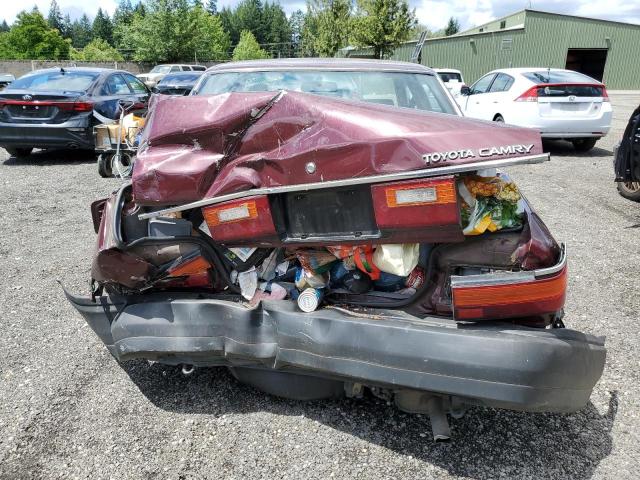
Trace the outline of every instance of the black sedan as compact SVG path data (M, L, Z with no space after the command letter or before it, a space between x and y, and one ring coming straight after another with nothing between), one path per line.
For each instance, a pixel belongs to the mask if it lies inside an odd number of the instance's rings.
M45 69L32 72L16 80L0 93L0 147L4 147L10 154L18 157L29 155L33 148L69 148L94 149L93 126L119 118L118 100L135 101L137 110L145 108L150 94L148 88L138 79L128 72L110 69L73 67Z
M204 72L200 71L192 71L188 72L179 72L166 75L153 89L154 93L173 95L189 95L192 89Z

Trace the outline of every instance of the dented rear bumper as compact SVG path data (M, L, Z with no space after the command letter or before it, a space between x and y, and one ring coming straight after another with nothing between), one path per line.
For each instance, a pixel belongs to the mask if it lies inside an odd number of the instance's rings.
M107 297L97 297L96 302L66 293L69 300L119 361L140 358L171 364L192 364L202 366L249 366L301 373L389 388L419 390L463 397L488 406L528 411L570 412L585 406L595 384L601 376L605 360L604 339L566 329L543 330L504 324L487 324L461 325L438 318L420 319L399 311L369 310L365 313L357 313L335 308L325 308L308 314L302 313L289 301L266 301L253 309L231 301L204 298L189 294L168 296L156 294L114 302Z

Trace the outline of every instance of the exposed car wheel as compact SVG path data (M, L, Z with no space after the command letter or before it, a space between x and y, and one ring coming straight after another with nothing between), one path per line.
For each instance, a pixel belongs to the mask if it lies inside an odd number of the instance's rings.
M625 198L636 202L640 202L640 182L618 182L617 185L618 192Z
M595 145L598 139L596 138L581 138L579 139L575 139L571 140L575 150L578 152L583 153L588 151L592 149Z
M108 178L112 177L111 154L100 154L97 159L98 171L99 175L104 178Z
M505 122L504 118L500 115L496 115L493 120L495 122L501 123L505 123Z
M21 148L5 147L5 149L11 156L19 158L23 158L28 156L32 153L33 149L34 148Z

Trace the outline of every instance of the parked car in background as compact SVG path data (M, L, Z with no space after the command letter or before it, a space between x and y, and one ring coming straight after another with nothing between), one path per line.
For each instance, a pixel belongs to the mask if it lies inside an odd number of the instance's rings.
M94 149L93 126L119 118L118 101L123 100L136 102L136 110L145 109L150 93L146 86L129 72L110 69L73 67L69 68L56 68L34 71L16 80L0 93L0 146L15 156L28 156L34 148L67 148Z
M13 82L15 79L14 75L8 73L4 73L4 74L0 73L0 90L2 90Z
M146 84L148 88L153 88L162 78L171 73L197 71L205 71L206 67L202 65L171 64L163 64L161 65L157 65L148 73L136 75L137 77Z
M527 68L511 68L495 70L484 75L469 88L463 88L457 100L466 116L487 120L534 128L540 131L542 138L567 140L573 144L576 151L585 152L594 147L598 139L606 135L610 129L612 118L612 109L605 86L592 78L577 72L561 69Z
M461 89L464 84L464 81L460 70L444 68L434 68L434 70L438 75L445 85L454 96L459 94Z
M529 411L570 412L585 406L606 362L604 339L564 328L562 319L567 283L566 253L506 174L494 168L548 161L538 131L464 118L433 70L414 64L361 60L296 59L231 63L210 68L188 97L157 97L150 108L131 182L91 207L97 239L91 274L90 296L66 295L117 360L145 359L181 367L186 375L198 367L228 367L237 379L275 395L302 400L363 395L365 389L409 412L429 414L435 440L450 438L446 414L462 415L470 404Z
M188 95L198 80L204 72L202 71L194 71L188 72L184 72L170 73L160 80L152 90L155 93L171 95Z
M192 95L211 95L233 92L253 92L278 91L282 89L406 108L461 115L461 111L447 90L442 87L433 70L420 65L401 62L356 60L357 59L329 59L323 60L315 59L293 59L235 62L220 64L208 69L193 89ZM380 70L374 72L374 66Z
M640 202L640 105L632 114L626 127L622 138L620 142L614 150L614 159L617 187L620 194L624 197L633 201Z

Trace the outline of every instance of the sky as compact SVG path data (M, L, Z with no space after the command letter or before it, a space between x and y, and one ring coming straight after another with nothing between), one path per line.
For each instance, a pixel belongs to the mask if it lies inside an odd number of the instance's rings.
M604 1L584 0L439 0L432 1L421 0L408 0L411 7L415 9L418 20L432 30L444 28L450 16L458 18L464 30L511 13L526 7L553 12L607 19L640 24L640 0L608 0ZM112 16L119 0L57 0L64 14L69 13L73 20L86 12L93 19L99 6ZM46 15L51 0L0 0L0 22L3 18L10 23L15 19L16 14L22 10L30 9L35 5ZM288 14L298 9L305 11L306 0L278 0ZM240 0L218 0L218 8L236 5Z

